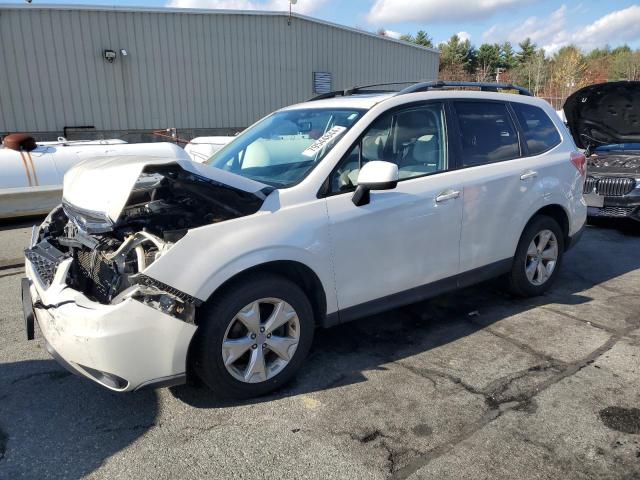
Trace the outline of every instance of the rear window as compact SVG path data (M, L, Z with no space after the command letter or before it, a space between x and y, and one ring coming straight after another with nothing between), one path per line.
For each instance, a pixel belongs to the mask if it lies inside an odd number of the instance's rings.
M480 165L513 159L520 156L519 141L516 128L511 119L506 105L498 102L479 102L454 102L454 106L457 116L460 129L460 142L462 149L462 160L465 167Z
M546 113L540 108L535 106L519 103L512 103L512 106L517 116L522 128L529 155L538 155L551 149L561 143L561 137L552 121Z

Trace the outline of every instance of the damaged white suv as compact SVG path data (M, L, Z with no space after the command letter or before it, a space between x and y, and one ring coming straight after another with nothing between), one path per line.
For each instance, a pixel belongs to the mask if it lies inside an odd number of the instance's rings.
M68 368L117 392L184 382L189 372L199 377L220 396L245 397L263 394L283 385L298 370L310 348L315 330L406 304L503 274L516 295L538 295L547 289L557 274L564 253L578 237L587 216L582 194L586 161L551 107L518 87L471 83L481 91L453 91L451 83L420 83L394 93L369 92L365 89L338 92L275 112L252 126L204 164L149 157L122 157L79 164L65 176L63 201L35 231L26 256L23 302L28 338L32 338L36 319L51 354ZM498 88L519 90L521 95L497 93Z

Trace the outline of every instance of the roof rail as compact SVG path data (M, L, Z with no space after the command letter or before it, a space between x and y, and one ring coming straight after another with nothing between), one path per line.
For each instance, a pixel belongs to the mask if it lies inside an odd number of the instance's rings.
M398 92L397 95L401 95L409 93L422 92L434 89L446 88L463 87L479 88L482 91L487 91L496 92L500 90L516 90L520 95L534 96L530 91L522 87L508 83L478 82L450 81L441 81L429 81L416 83Z
M434 89L449 88L478 88L482 91L498 92L500 90L516 90L520 95L534 96L530 91L522 87L508 83L478 82L452 81L423 81L419 82L407 81L394 82L355 86L349 89L343 90L338 90L318 95L307 101L313 101L342 96L348 96L358 94L367 94L396 92L396 96L410 93L422 92ZM411 84L411 85L399 91L390 90L372 89L372 87L382 87L403 84Z
M407 84L416 84L419 82L411 81L401 81L399 82L393 82L373 84L359 86L355 86L349 89L343 90L338 90L318 95L308 100L308 101L312 101L336 97L339 96L347 96L356 94L375 93L384 93L395 92L392 90L370 89L373 87L378 87Z

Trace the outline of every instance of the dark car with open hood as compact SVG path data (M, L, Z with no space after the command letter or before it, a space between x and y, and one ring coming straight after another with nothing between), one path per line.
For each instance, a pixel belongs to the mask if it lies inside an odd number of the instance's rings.
M588 215L592 217L607 217L630 218L640 222L640 81L622 81L591 85L577 91L568 98L564 106L564 110L569 128L577 145L586 150L587 160L587 175L584 188L584 196L588 206Z

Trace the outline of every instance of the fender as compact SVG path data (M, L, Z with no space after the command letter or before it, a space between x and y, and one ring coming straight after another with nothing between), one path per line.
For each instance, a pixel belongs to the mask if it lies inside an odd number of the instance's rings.
M274 261L296 261L306 266L316 274L324 288L327 301L327 314L337 310L337 300L334 282L333 265L327 213L324 200L314 200L301 208L293 207L270 210L262 210L255 214L193 229L189 232L142 273L204 301L223 283L244 270Z
M197 298L207 299L224 283L237 275L249 269L275 261L291 261L299 263L307 267L316 274L323 287L327 302L327 313L333 313L338 309L332 273L321 267L323 259L315 257L307 251L299 248L284 246L274 246L247 253L232 260L210 275L198 291Z

